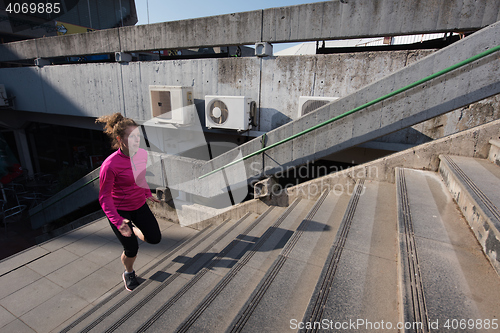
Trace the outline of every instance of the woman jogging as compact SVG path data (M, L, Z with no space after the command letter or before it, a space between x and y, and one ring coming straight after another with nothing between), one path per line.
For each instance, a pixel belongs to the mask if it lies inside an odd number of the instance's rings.
M139 126L132 119L123 117L119 112L111 115L99 117L96 122L105 124L104 132L112 139L112 147L117 150L104 161L100 169L100 181L99 202L108 219L115 234L125 249L121 256L122 263L125 267L125 271L122 275L126 290L131 291L139 285L133 267L138 251L138 242L137 237L146 242L153 244L159 243L161 239L161 233L156 219L150 210L146 202L147 199L156 202L160 202L152 194L145 180L147 153L144 149L139 148L140 140Z

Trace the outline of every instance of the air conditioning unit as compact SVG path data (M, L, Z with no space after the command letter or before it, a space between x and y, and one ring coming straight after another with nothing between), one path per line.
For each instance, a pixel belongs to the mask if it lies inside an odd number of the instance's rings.
M243 96L205 96L205 103L206 125L207 128L212 128L231 129L241 131L246 131L255 125L256 103L251 98Z
M2 84L0 84L0 106L8 106L8 102L6 90L4 85Z
M150 85L149 88L151 107L151 113L152 117L156 123L162 123L184 125L192 123L196 114L196 109L194 103L192 87L154 85Z
M339 97L325 97L305 96L301 96L299 97L299 101L298 116L299 118L335 100L339 99Z

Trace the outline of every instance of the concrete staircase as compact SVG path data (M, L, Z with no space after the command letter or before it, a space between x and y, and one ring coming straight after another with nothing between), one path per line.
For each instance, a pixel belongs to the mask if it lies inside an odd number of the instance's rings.
M161 260L134 292L117 291L64 329L63 332L283 332L291 330L303 332L332 331L370 332L375 330L409 332L451 331L476 332L498 328L498 310L500 306L499 258L497 251L500 247L500 197L498 190L500 183L500 168L496 163L498 144L492 140L491 161L457 156L442 155L439 173L396 167L395 184L359 178L352 193L341 193L325 190L315 199L298 197L287 207L269 207L262 215L249 212L240 219L228 220L217 226L208 227Z
M177 211L166 217L179 220L179 212L188 216L185 220L191 223L201 222L203 217L207 219L210 203L218 202L216 207L230 207L232 202L241 202L229 196L228 189L241 200L246 196L248 184L267 176L275 174L374 140L500 93L500 69L496 48L500 43L500 22L496 22L465 38L355 91L304 116L276 128L225 153L217 156L209 161L163 153L151 154L151 160L155 161L148 169L148 181L151 185L164 187L187 194L194 199L187 202L175 201ZM98 188L97 174L90 175L50 200L30 210L33 228L38 228L79 208L97 198ZM171 132L164 127L159 131L146 121L146 127L151 138L158 134L158 146L162 146L166 141L176 137L183 142L191 140L191 133L198 133L202 139L196 145L204 146L204 137L199 124L184 128L190 135L186 138L178 132ZM199 178L244 157L248 159L207 177ZM354 109L359 111L332 123L324 123ZM448 72L449 66L462 63L467 59L477 59L466 65ZM486 50L496 50L482 59L474 58ZM252 154L271 147L265 154ZM414 85L427 77L430 81ZM304 135L285 142L299 133ZM404 88L406 92L393 95ZM447 72L435 78L435 74ZM311 128L316 130L304 134Z

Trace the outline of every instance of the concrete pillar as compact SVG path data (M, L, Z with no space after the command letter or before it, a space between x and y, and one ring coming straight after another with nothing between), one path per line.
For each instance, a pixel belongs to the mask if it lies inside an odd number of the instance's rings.
M28 170L28 175L33 178L34 174L34 171L31 159L30 154L26 132L23 128L14 130L14 134L18 151L18 154L20 159L20 163L23 168L24 169Z

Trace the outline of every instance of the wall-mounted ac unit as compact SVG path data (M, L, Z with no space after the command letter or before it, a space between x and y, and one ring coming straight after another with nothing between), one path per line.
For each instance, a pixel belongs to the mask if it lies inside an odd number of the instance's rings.
M0 106L8 106L8 102L6 90L4 85L2 84L0 84Z
M205 96L205 104L206 126L208 128L235 129L233 130L244 131L250 129L255 119L256 109L256 103L251 98L243 96Z
M150 85L149 88L151 107L151 114L156 123L162 123L184 125L192 123L196 114L196 110L194 105L193 92L192 87L172 86L154 85Z
M325 105L329 103L338 99L340 97L325 97L305 96L301 96L299 97L299 101L298 116L299 118Z

